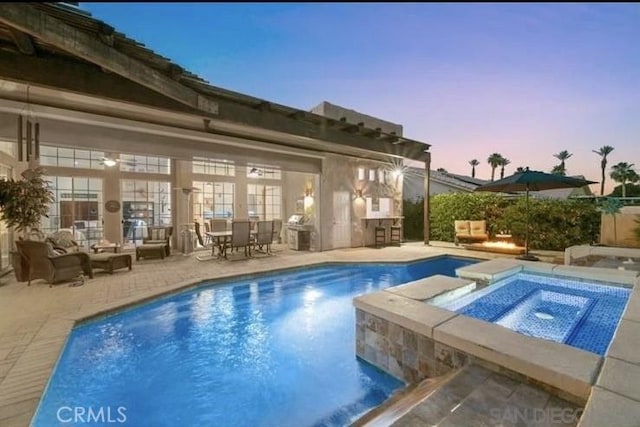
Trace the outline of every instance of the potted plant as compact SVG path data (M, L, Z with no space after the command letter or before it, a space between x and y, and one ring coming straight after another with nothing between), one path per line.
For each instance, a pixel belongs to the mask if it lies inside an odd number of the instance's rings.
M22 234L20 238L29 239L43 216L47 217L50 203L54 202L54 195L43 177L45 169L39 167L25 170L22 174L23 179L18 180L10 179L0 179L0 218L10 227ZM14 271L17 279L22 282L25 278L23 272L24 262L17 252L13 251L12 256Z

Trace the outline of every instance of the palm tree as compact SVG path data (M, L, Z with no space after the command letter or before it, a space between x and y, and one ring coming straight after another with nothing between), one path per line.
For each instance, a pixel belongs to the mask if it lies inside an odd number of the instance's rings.
M562 169L566 172L565 164L565 160L566 160L572 156L573 154L568 152L567 150L564 150L554 155L552 155L561 161L560 165Z
M472 167L472 172L471 177L474 178L475 178L475 167L479 165L481 163L476 159L472 159L469 163Z
M559 164L559 165L554 166L551 171L551 174L565 176L566 174L566 170L563 164Z
M488 157L487 161L490 165L492 169L491 176L491 181L494 181L495 175L495 170L499 165L500 167L503 158L501 154L497 153L493 153Z
M512 162L508 159L503 157L501 160L500 165L501 169L500 174L500 179L503 179L504 177L505 166L506 166Z
M607 160L607 155L611 153L614 149L613 147L606 145L597 150L591 150L595 153L602 157L601 162L601 196L605 195L604 194L604 188L606 175L605 170L606 172Z
M612 166L610 176L614 181L621 183L622 187L622 197L625 198L626 196L626 186L625 188L627 182L637 182L640 178L633 168L635 164L629 164L626 162L620 162Z

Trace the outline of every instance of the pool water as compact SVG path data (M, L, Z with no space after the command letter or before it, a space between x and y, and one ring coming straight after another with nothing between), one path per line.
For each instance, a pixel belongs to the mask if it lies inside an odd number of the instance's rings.
M462 258L439 257L434 259L407 264L353 264L312 267L197 288L107 317L80 325L73 329L34 418L34 426L74 425L62 422L70 419L77 408L81 408L83 422L92 414L92 425L114 425L151 426L344 426L368 410L380 404L396 390L405 386L402 382L355 357L355 312L351 300L356 296L435 274L454 275L455 269L476 261Z
M605 354L632 290L611 284L527 273L518 273L478 291L468 294L458 299L437 305L462 314L498 324L525 335L541 338L566 344L601 355Z

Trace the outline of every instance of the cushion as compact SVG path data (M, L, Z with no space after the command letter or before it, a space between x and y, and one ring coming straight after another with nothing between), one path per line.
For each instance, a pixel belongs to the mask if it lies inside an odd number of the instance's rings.
M63 249L60 248L56 249L53 244L47 241L46 243L47 247L47 255L50 257L55 257L60 255L66 253Z
M152 240L166 240L165 233L166 235L166 229L162 228L153 228L151 229L150 238Z
M470 227L470 233L472 236L481 235L486 235L486 221L484 220L479 220L477 221L469 221Z
M457 220L454 221L456 235L457 234L469 234L470 232L470 226L469 221Z

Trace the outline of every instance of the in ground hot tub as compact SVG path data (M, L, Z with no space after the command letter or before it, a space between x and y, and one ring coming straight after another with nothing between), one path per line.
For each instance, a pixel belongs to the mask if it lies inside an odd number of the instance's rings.
M632 290L611 283L521 272L495 282L495 283L480 290L452 300L428 301L433 304L465 315L497 324L526 335L562 343L598 354L604 355L612 338Z

